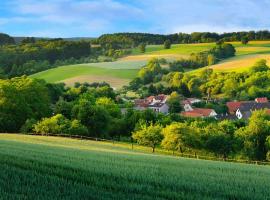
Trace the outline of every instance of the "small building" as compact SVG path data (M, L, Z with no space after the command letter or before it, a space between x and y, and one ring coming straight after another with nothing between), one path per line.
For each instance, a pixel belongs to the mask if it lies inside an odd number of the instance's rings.
M214 111L216 110L204 108L194 108L193 110L189 111L187 111L181 112L181 115L187 117L203 117L201 118L208 117L216 117L217 115L218 114Z
M192 105L192 104L201 102L201 100L196 98L188 98L186 99L182 101L181 100L181 104L184 110L187 111L191 111L193 110Z
M134 108L134 109L142 111L142 110L151 109L156 112L161 113L168 114L169 110L169 107L166 102L167 102L167 100L168 96L163 94L159 94L161 95L154 96L150 96L144 99L138 99L134 100L135 107Z
M152 104L147 107L153 110L158 113L168 114L169 112L169 106L165 103L154 103L156 104Z

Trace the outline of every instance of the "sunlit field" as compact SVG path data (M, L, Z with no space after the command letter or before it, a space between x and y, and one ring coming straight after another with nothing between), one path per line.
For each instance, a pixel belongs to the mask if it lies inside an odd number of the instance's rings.
M5 199L225 199L267 199L270 195L269 187L270 171L269 166L262 166L190 159L151 154L143 150L132 150L130 145L118 144L53 137L0 134L0 141L0 194Z

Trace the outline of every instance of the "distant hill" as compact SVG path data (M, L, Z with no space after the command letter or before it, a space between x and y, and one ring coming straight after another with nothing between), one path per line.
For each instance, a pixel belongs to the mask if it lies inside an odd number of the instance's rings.
M90 41L97 38L92 37L72 37L70 38L62 38L63 40L68 41L78 41L83 40ZM27 36L24 36L20 37L13 37L15 41L16 44L18 44L24 39L28 37L29 36L25 37ZM39 37L33 37L37 40L42 39L55 39L55 38Z

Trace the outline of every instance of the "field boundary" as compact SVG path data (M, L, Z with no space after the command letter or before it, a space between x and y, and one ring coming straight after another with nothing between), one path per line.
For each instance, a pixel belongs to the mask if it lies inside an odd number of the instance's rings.
M266 161L245 160L243 159L230 159L226 158L226 159L220 157L208 156L200 155L196 153L192 154L176 152L174 151L164 150L158 149L158 152L157 152L151 154L156 154L172 156L179 157L196 159L205 160L216 161L220 161L238 163L248 164L261 165L270 165L270 162ZM19 133L19 135L23 135L42 136L61 137L74 139L87 140L104 142L108 142L114 144L121 144L130 145L131 150L136 150L136 147L143 147L147 148L147 147L131 142L129 143L116 140L105 139L96 137L91 137L78 135L62 134L46 134L26 133ZM5 134L15 134L13 133L2 133Z

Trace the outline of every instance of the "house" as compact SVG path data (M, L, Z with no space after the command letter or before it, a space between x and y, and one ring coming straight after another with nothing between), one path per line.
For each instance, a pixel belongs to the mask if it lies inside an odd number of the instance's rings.
M167 114L169 111L169 107L166 102L167 102L167 100L168 96L163 94L159 94L161 95L154 96L150 96L144 99L138 99L134 100L135 108L137 110L142 110L151 109L156 112L161 113Z
M156 104L151 104L147 107L153 110L158 113L168 114L169 112L169 106L165 103L154 103Z
M181 115L187 117L215 117L217 116L217 112L216 114L215 110L211 109L201 108L194 108L193 110L189 111L187 111L181 112Z
M256 97L255 102L260 103L267 103L268 101L269 100L265 97L261 98L257 98Z
M200 99L192 98L188 98L186 99L182 101L181 100L181 104L185 111L191 111L193 110L192 105L192 104L201 102L201 101Z
M257 110L266 109L270 109L270 104L267 98L265 97L260 97L262 98L257 98L253 101L238 101L240 102L235 101L231 102L227 102L226 104L228 108L229 112L230 115L234 115L239 119L248 119L251 115L253 111Z
M251 116L253 111L265 109L269 110L266 112L270 112L270 103L268 102L258 103L255 101L253 102L248 102L242 103L238 109L237 108L236 115L238 119L247 119Z

